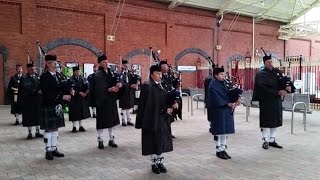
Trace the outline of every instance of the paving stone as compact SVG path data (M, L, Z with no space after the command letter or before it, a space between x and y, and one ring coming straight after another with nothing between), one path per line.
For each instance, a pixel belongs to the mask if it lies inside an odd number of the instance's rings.
M136 180L163 179L182 179L221 179L225 180L240 179L246 180L251 179L300 179L308 179L315 180L320 178L320 168L320 111L315 111L307 116L307 131L303 131L302 114L296 114L294 122L294 134L290 134L290 127L291 113L285 111L283 126L278 129L276 138L279 144L284 146L283 150L271 148L267 150L262 149L261 133L259 127L259 110L251 107L251 114L249 118L249 122L245 122L245 107L239 107L235 112L235 121L236 133L229 136L227 141L228 147L227 151L232 156L231 160L220 160L215 155L215 146L212 135L208 132L209 124L203 112L203 104L199 102L199 109L195 108L193 117L187 110L187 105L184 106L183 121L178 120L172 124L173 133L176 137L174 141L174 151L164 155L164 164L168 169L168 173L158 175L151 173L150 157L141 155L141 131L131 127L116 126L116 142L120 147L116 149L107 147L103 150L97 149L95 119L91 118L82 122L87 131L83 133L71 133L72 124L65 115L66 127L60 129L58 146L60 151L67 155L63 158L56 158L52 161L45 160L44 144L42 139L26 140L27 129L21 126L13 126L14 119L8 106L0 106L0 180L13 179L24 179L28 180L37 179L47 180L52 179L77 179L81 180L102 179ZM108 138L107 130L103 133L106 142ZM134 114L131 119L135 119Z

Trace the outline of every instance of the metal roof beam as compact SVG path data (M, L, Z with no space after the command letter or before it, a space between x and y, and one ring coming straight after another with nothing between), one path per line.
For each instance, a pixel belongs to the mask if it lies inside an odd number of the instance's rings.
M184 2L184 0L172 0L168 7L170 9L174 9L175 8Z
M311 4L308 8L306 8L298 13L298 14L293 16L290 20L291 23L299 18L313 8L319 5L320 4L320 0L317 0Z
M219 10L216 14L217 16L221 16L226 10L229 6L232 1L233 0L227 0L224 4Z
M262 13L262 14L257 17L256 16L256 20L259 20L263 18L263 16L276 6L279 2L279 0L274 1L271 5L270 5L268 9L267 9L263 12Z

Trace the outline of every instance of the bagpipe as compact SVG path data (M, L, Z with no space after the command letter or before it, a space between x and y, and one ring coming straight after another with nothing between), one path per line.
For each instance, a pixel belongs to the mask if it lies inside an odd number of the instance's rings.
M226 81L226 87L228 88L229 92L229 98L231 103L234 103L238 101L240 97L243 92L243 90L239 88L237 84L232 82L230 77L228 74L226 77L225 83Z
M277 68L273 68L272 71L278 78L280 87L281 90L285 90L288 88L286 87L291 87L291 92L287 91L288 93L292 93L295 92L295 88L292 81L291 80L290 76L284 75L283 70L280 70L283 69L281 60L279 60L280 64L280 67L281 69ZM261 48L262 50L266 57L267 56L268 56L262 47ZM291 63L289 63L289 68L290 70Z
M230 98L230 103L234 103L238 101L240 97L243 92L243 90L239 88L238 84L234 83L231 79L230 75L228 74L227 74L225 79L225 83L228 90L229 100ZM217 68L218 68L218 64L216 65L211 58L212 57L207 57L207 59L209 62L212 68L212 73L216 67ZM220 67L223 68L223 66Z
M62 73L62 67L67 68L69 67L65 67L60 61L57 61L56 66L56 77L58 78L60 89L61 87L61 94L66 95L74 95L75 80L70 79ZM37 41L38 49L39 50L40 58L42 57L44 58L47 54L43 49L41 46L39 41ZM45 67L44 70L45 73L47 71L47 67Z
M174 104L180 100L181 96L181 94L179 90L177 90L177 88L172 86L172 82L170 83L164 80L162 80L162 83L166 84L169 88L170 86L170 90L167 91L168 95L168 105L170 105L170 106ZM152 59L158 64L160 63L161 59L152 51L152 47L150 47L151 55ZM180 77L179 78L179 84L180 82ZM173 74L175 71L174 72L172 67ZM180 72L179 75L180 76ZM177 80L176 78L175 80Z

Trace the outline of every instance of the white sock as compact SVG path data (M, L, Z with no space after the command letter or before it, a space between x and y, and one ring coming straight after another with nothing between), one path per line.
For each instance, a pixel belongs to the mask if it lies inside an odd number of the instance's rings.
M16 113L15 112L16 121L19 121L20 119L20 114Z
M57 148L58 135L58 131L53 131L52 134L51 143L51 147L52 151L56 150Z
M28 127L28 133L32 134L32 127Z
M121 112L122 118L122 122L125 123L126 123L126 110L123 110L122 108Z
M73 125L73 127L76 127L76 121L72 121Z
M221 140L220 136L222 135L217 135L218 139L217 137L216 146L216 151L219 152L221 151Z
M224 150L226 149L226 147L227 135L221 135L220 137L221 141L220 139L221 145L221 149Z
M132 108L136 111L138 109L138 105L134 105L134 108Z
M83 126L82 125L82 121L80 119L79 123L79 127Z
M151 154L150 157L152 165L156 164L157 155L153 154Z
M270 130L270 128L260 128L262 129L262 133L264 141L265 141L269 142Z
M96 107L92 107L92 113L95 114L96 114Z
M98 136L98 141L103 141L102 134L103 136L103 129L99 129L97 130Z
M131 109L128 109L126 110L127 122L131 122L131 112L130 114Z
M268 142L274 142L275 141L275 137L277 128L270 128L270 141Z
M115 128L113 126L112 128L108 128L109 136L109 140L114 140L114 132Z
M44 139L46 139L45 142L46 150L51 151L51 145L52 133L50 132L45 132L44 135Z
M40 125L39 125L37 126L36 127L36 133L40 133Z

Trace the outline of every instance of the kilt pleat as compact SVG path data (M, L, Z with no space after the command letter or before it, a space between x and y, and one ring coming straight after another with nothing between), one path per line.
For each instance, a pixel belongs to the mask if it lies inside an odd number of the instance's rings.
M57 116L55 112L55 107L41 107L41 112L40 127L42 130L53 129L57 129L61 127L64 127L65 125L64 115L62 114L61 116Z

